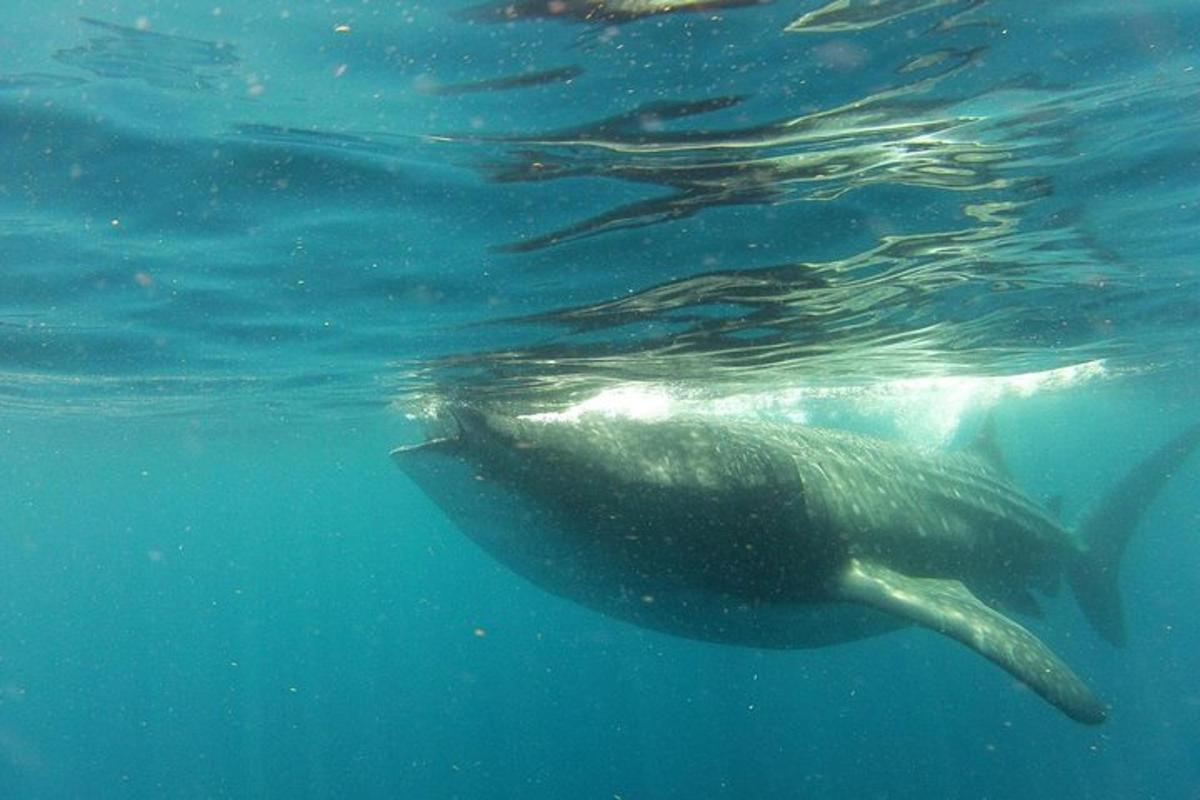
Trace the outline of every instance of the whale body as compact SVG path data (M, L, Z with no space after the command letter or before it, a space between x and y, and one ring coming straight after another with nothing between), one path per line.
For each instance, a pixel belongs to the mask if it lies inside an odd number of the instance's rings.
M1153 452L1112 489L1075 533L1023 493L1008 477L990 435L961 453L931 454L891 442L832 429L701 416L646 419L593 415L570 420L526 417L463 404L442 413L446 435L394 451L394 460L461 529L501 563L550 592L634 624L696 639L765 648L803 648L837 644L916 624L958 640L995 662L1073 719L1092 724L1105 720L1106 708L1070 668L1008 612L1038 612L1037 594L1054 594L1064 579L1071 584L1088 619L1103 636L1118 645L1125 638L1116 578L1124 545L1156 493L1200 441L1200 425L1193 426Z

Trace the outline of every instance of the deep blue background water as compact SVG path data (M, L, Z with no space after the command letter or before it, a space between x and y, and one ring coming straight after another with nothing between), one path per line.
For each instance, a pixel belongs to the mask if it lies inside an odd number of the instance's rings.
M1199 798L1200 510L1194 457L1151 509L1126 558L1123 577L1132 641L1119 652L1097 640L1065 593L1033 627L1113 706L1105 727L1074 725L972 652L920 630L813 652L762 652L684 641L622 625L543 594L484 557L388 461L389 448L421 436L411 413L432 384L543 404L573 400L610 383L656 383L693 402L838 422L930 446L951 445L991 412L1017 480L1034 498L1062 497L1073 521L1133 462L1197 417L1197 34L1195 4L942 3L863 29L783 34L782 28L819 3L791 2L591 23L547 18L468 24L447 4L87 4L9 0L12 25L0 33L0 738L0 798L321 797L962 797ZM1099 362L1087 378L1026 393L944 382L907 395L887 380L919 375L998 376ZM478 82L568 66L578 76L504 91ZM682 115L680 104L707 102L706 114Z

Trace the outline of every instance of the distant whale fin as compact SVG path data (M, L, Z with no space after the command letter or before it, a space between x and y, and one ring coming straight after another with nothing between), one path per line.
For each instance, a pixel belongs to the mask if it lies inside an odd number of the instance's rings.
M1043 611L1036 597L1027 590L1019 589L1013 589L999 594L998 603L1007 610L1032 617L1039 618L1043 617Z
M1195 424L1169 441L1138 464L1094 506L1077 531L1086 550L1069 571L1070 582L1085 616L1100 635L1114 645L1122 646L1127 638L1118 582L1120 562L1130 537L1148 508L1174 473L1200 443L1200 424Z
M840 580L841 597L897 615L960 641L1001 666L1071 718L1084 723L1097 724L1105 720L1105 710L1088 688L1048 647L1026 629L980 601L958 581L910 577L876 564L852 559Z

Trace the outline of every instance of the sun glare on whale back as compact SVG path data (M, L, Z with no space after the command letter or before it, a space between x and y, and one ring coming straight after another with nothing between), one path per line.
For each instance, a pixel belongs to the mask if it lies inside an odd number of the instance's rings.
M588 414L646 420L664 419L680 412L684 401L664 386L651 384L628 384L605 389L587 399L560 411L526 415L527 419L547 421L574 421Z
M572 422L591 415L644 420L662 420L678 414L780 419L819 426L865 428L924 447L944 447L954 439L964 421L986 411L1005 398L1027 398L1044 392L1062 390L1105 377L1108 373L1102 359L1055 369L1002 376L947 376L889 380L871 384L839 386L794 386L766 392L739 394L713 398L662 384L626 384L605 389L563 410L527 415L528 419L549 422Z

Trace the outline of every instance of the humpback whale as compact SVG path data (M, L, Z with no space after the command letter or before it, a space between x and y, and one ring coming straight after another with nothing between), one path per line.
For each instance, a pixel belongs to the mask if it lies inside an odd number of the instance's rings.
M1148 505L1200 441L1200 423L1190 427L1154 451L1106 494L1074 532L1023 493L1009 478L990 434L960 453L929 454L901 444L833 429L702 416L638 419L594 414L566 420L517 415L486 406L449 405L439 416L443 435L392 452L396 463L459 527L493 557L542 588L614 617L645 627L696 639L765 648L817 647L867 637L915 624L960 641L1003 668L1074 720L1095 725L1106 718L1106 706L1048 646L1009 614L1038 612L1037 594L1053 594L1064 580L1072 587L1085 616L1103 638L1120 645L1125 637L1117 579L1122 552Z

